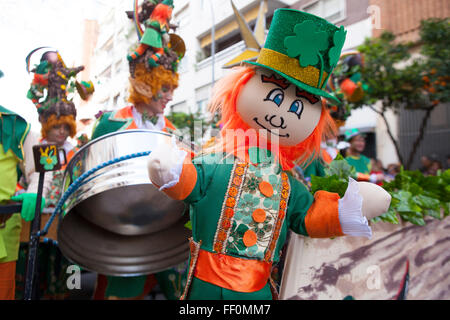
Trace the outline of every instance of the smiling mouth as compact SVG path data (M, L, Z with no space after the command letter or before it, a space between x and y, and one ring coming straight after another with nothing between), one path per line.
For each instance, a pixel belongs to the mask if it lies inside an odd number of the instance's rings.
M287 137L288 139L289 135L288 133L284 134L278 134L274 132L273 132L269 129L264 126L257 121L259 120L255 117L253 120L261 127L265 129L271 133L272 134L276 135L280 137Z

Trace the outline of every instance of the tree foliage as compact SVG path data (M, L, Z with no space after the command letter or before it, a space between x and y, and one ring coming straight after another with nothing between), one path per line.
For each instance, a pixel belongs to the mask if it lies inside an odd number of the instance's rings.
M444 19L433 18L421 21L420 34L420 39L418 43L399 43L391 32L385 32L378 38L369 38L357 49L364 55L364 66L361 71L361 81L367 86L363 99L357 102L345 102L353 109L368 105L384 119L388 133L393 143L400 161L406 168L410 167L414 156L423 138L431 112L438 104L450 101L450 22L448 18ZM386 118L386 112L391 109L397 114L400 109L415 110L424 110L425 114L420 125L419 132L412 146L407 158L403 158L397 141ZM410 54L418 44L420 48L420 54ZM381 102L381 108L375 108L374 103Z

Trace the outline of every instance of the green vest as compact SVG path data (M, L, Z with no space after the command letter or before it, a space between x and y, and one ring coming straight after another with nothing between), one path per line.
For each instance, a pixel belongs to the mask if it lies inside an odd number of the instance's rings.
M149 22L145 22L146 28L142 37L140 43L145 44L151 47L157 48L161 48L163 47L161 34L166 32L157 21L153 21Z
M240 196L235 206L233 219L226 237L222 242L224 247L222 252L228 255L242 258L275 261L279 261L280 250L283 246L289 229L299 234L308 236L305 226L305 216L313 201L313 197L304 185L290 175L286 175L290 187L287 205L287 210L280 226L276 227L276 222L281 218L279 214L283 184L281 177L283 172L278 164L267 165L259 162L257 167L250 163L242 177L241 189L237 192ZM197 181L193 190L185 200L190 206L193 240L197 242L202 241L201 249L211 252L217 252L217 247L220 225L224 223L224 204L234 179L231 174L235 172L236 164L234 157L219 159L217 154L209 154L195 158L193 162L197 172ZM271 185L273 189L273 195L270 197L263 195L258 186L263 181ZM264 219L255 221L254 209L263 209L266 214ZM256 243L245 243L245 234L249 232L254 233L256 237ZM270 247L274 249L267 260ZM280 232L273 237L277 228ZM274 238L275 243L271 242Z

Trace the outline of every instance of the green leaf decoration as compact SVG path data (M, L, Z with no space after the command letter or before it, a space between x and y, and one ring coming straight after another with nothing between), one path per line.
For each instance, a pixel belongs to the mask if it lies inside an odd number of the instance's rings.
M323 60L322 54L320 51L326 50L329 44L327 32L323 31L317 31L317 26L312 20L308 20L294 26L294 30L295 36L287 36L284 40L285 47L287 48L287 55L292 58L295 58L299 56L299 62L301 67L314 66L318 64L319 60Z
M340 57L341 53L345 40L347 31L346 30L345 31L343 26L341 26L334 34L333 36L333 40L334 46L330 49L328 54L329 58L329 67L332 68L336 65Z
M51 155L49 156L45 156L41 157L40 162L44 167L47 170L52 170L57 163L57 159L56 156Z

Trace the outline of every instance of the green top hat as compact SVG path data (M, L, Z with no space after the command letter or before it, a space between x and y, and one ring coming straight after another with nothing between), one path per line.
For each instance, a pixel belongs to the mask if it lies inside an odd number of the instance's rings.
M274 71L298 87L310 93L324 97L336 103L340 102L337 98L324 90L327 80L338 61L345 41L346 33L343 26L339 28L322 18L297 10L283 8L275 11L265 44L261 50L256 62L244 61L247 63L263 67Z

